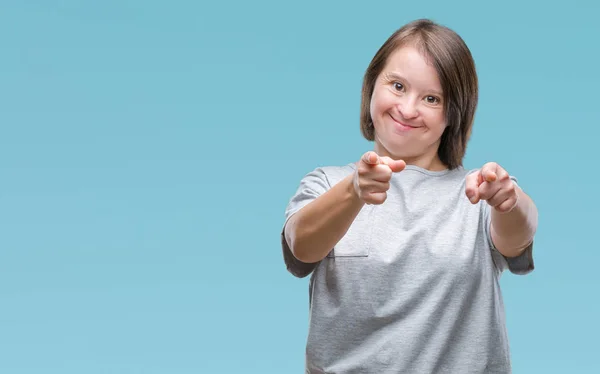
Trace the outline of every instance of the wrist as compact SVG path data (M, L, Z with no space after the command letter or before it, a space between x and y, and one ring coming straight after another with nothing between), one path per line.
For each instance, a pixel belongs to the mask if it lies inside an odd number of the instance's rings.
M353 203L360 204L364 204L364 201L360 198L358 190L358 184L357 182L356 173L352 173L354 174L348 176L346 179L346 195L349 200Z

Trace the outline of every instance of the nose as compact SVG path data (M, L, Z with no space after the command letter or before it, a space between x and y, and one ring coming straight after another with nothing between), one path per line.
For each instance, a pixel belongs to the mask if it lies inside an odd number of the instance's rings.
M418 115L418 109L414 99L409 97L406 97L405 99L401 101L398 105L398 109L402 117L406 119L412 119L417 117Z

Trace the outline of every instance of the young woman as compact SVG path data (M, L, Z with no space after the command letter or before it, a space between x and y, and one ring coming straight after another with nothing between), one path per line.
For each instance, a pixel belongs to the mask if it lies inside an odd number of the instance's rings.
M534 267L532 252L534 235L537 227L537 211L534 203L499 164L491 162L476 170L465 170L462 164L478 100L478 83L474 61L464 41L452 30L428 20L418 20L406 25L391 35L374 57L364 76L360 123L362 134L374 143L374 149L348 165L320 167L305 175L286 209L282 241L284 260L289 271L297 277L310 275L310 322L306 352L306 373L511 373L510 355L499 279L504 269L516 274L530 273Z

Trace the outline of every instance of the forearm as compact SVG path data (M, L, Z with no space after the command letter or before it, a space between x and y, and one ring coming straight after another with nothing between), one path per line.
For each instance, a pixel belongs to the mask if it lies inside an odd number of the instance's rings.
M538 212L534 203L530 197L517 186L517 204L514 209L507 213L501 213L492 208L491 217L491 233L494 244L500 253L507 257L514 257L519 255L532 241L537 229L538 219Z
M294 256L302 262L313 263L322 260L345 234L365 203L357 195L354 190L352 174L335 185L325 193L317 198L291 217L285 229L285 237Z

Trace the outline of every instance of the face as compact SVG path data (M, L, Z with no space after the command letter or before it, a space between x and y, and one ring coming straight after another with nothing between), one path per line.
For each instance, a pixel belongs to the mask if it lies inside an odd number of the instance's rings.
M404 160L408 164L413 164L429 169L444 168L437 154L441 136L446 126L444 111L443 92L435 68L427 62L417 48L406 46L400 48L389 56L387 63L376 82L371 100L370 111L375 130L375 150L378 154Z

